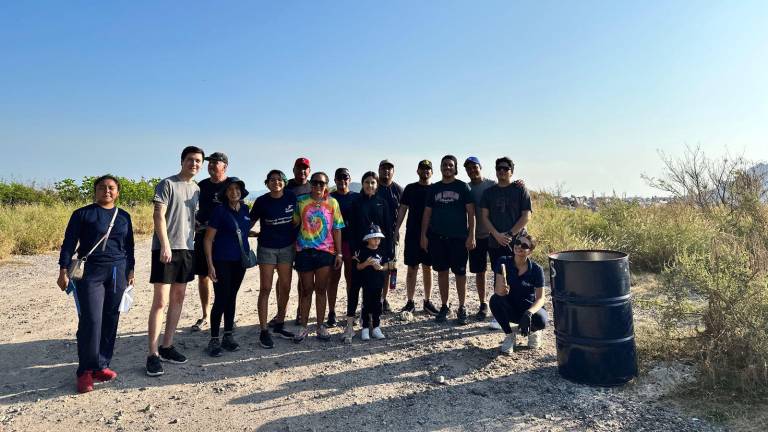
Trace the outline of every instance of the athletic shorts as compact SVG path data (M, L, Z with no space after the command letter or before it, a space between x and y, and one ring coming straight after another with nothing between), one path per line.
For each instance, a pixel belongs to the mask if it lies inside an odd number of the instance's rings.
M333 254L315 249L304 249L296 254L294 266L298 272L307 272L314 271L323 267L332 266L335 261L335 257Z
M485 272L487 270L488 258L488 238L476 239L476 248L469 252L469 271L474 274Z
M429 235L429 251L434 271L440 272L450 270L457 276L464 276L466 273L466 267L468 256L468 252L466 248L466 238L451 238L434 235Z
M258 264L266 264L270 265L285 264L292 264L295 256L295 245L292 244L282 248L270 248L259 246L257 248L257 258Z
M404 263L408 266L416 266L420 264L431 266L432 262L431 258L428 252L422 249L420 245L420 237L411 238L406 235L404 247Z
M160 262L160 250L152 250L151 264L150 283L172 284L173 283L188 283L194 279L194 251L182 249L172 250L172 257L171 262L167 264Z
M513 256L512 251L507 247L488 247L488 254L493 268L495 267L494 264L500 257L505 256Z
M194 242L194 274L199 276L203 276L207 277L208 273L208 267L204 249L204 243L205 231L195 233Z

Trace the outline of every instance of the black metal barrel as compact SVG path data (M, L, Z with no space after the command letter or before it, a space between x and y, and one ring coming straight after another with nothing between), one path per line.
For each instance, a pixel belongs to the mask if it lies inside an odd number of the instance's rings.
M550 277L553 304L558 366L560 375L575 382L592 385L607 386L621 385L637 376L637 365L630 291L630 275L627 253L607 250L575 250L550 254Z

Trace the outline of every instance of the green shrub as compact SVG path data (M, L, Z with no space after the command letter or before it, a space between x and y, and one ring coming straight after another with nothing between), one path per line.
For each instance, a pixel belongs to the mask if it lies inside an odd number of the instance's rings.
M15 205L20 204L43 203L50 204L59 200L54 191L43 189L38 189L32 186L14 182L8 183L0 182L0 205Z

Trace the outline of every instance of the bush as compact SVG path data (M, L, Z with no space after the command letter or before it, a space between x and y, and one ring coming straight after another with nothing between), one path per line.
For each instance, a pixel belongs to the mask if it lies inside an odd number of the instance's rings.
M42 203L49 204L59 201L54 191L43 189L36 189L34 185L30 186L15 182L8 183L0 182L0 205L14 205L21 204Z
M158 178L134 180L123 177L117 176L121 187L119 201L119 205L130 206L141 203L151 203L154 195L154 188L161 179ZM64 202L77 203L92 202L95 189L93 183L99 176L84 176L79 186L74 179L65 179L55 183L54 188L59 198Z

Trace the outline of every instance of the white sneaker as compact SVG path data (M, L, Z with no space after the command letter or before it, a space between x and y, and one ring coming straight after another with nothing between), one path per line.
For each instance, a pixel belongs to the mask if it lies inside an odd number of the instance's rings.
M371 336L375 339L385 339L386 337L382 332L380 328L381 327L375 327L371 333Z
M493 317L488 326L489 329L496 330L502 330L502 328L495 318L494 319Z
M364 328L361 332L361 340L366 341L370 340L370 329L368 328Z
M514 353L514 351L516 340L516 333L512 332L514 333L507 334L501 346L501 352L504 354L510 354Z
M543 337L542 330L529 333L528 340L528 347L532 349L538 349L542 346L543 342Z

